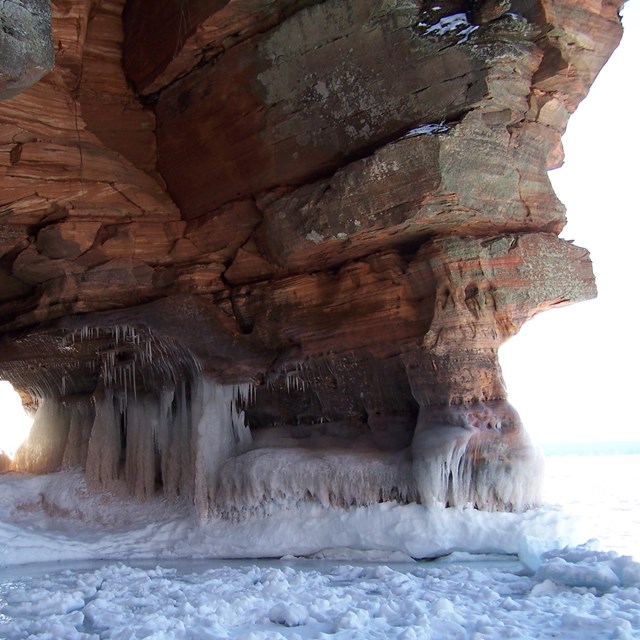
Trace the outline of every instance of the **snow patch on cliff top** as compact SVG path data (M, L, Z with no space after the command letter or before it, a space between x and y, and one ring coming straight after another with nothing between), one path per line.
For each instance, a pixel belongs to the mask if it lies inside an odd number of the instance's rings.
M425 35L431 35L442 36L450 34L455 34L461 37L456 44L466 42L472 32L478 29L478 26L470 24L465 13L462 12L443 17L436 23L432 25L422 22L418 25L422 27L427 27L424 32Z

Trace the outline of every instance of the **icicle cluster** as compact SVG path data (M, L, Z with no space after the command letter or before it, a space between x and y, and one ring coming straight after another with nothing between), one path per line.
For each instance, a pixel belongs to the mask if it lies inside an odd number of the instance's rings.
M101 378L106 388L121 388L127 397L131 392L135 396L139 390L153 390L160 384L172 383L176 385L186 377L192 377L201 371L201 365L191 352L175 342L164 340L147 328L140 328L129 325L115 325L106 327L86 326L65 335L61 344L61 349L72 349L76 344L94 341L99 343L96 352Z
M13 386L27 393L36 400L44 398L62 397L75 392L72 382L74 376L84 365L78 360L61 363L53 361L48 363L46 367L35 367L31 361L15 361L8 378Z
M153 392L141 392L134 396L107 387L94 394L95 416L91 429L86 458L87 479L95 486L112 489L122 481L140 499L151 497L160 487L168 497L186 496L194 498L197 510L204 517L208 516L215 493L219 470L227 459L245 450L250 442L250 432L245 423L243 407L249 402L250 385L223 385L212 379L200 376L194 380L183 381L176 386L167 385Z
M144 392L134 397L108 388L94 395L95 417L91 430L86 460L87 479L95 486L102 488L112 488L121 480L125 482L130 491L140 498L151 497L161 485L165 494L171 497L191 494L193 485L190 408L187 393L187 383L183 382L177 389L166 387L159 389L156 393Z
M388 501L410 502L416 499L415 487L412 475L410 458L407 451L388 453L377 451L355 451L346 449L316 450L300 448L264 448L254 450L229 460L221 469L216 499L216 513L221 516L235 518L244 514L267 513L273 508L294 507L305 501L316 502L325 507L330 506L347 507L368 505Z
M421 502L428 506L475 506L484 510L497 511L520 511L541 504L542 455L532 444L524 432L520 432L509 443L477 430L449 425L432 426L422 429L419 424L412 446L414 476L418 495Z

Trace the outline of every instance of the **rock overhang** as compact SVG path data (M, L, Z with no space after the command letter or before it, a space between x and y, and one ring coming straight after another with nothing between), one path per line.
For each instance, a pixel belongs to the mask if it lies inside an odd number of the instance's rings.
M53 3L53 31L58 53L54 72L26 92L0 104L3 200L0 211L0 330L4 333L1 373L43 406L54 435L37 428L32 450L52 446L52 460L34 462L25 448L21 464L41 470L79 462L103 485L123 477L137 493L147 495L157 484L195 495L202 512L208 512L225 458L264 448L221 476L220 495L231 495L232 475L266 467L277 429L287 428L300 445L324 441L331 448L360 445L390 456L407 447L413 454L413 472L404 459L390 481L413 487L399 493L425 501L474 502L487 508L516 508L537 502L514 485L500 495L468 479L459 496L433 481L453 461L481 474L478 460L495 459L493 441L518 451L528 451L521 424L508 439L499 428L487 436L475 422L500 424L506 396L497 358L497 347L538 311L595 296L595 286L587 252L557 237L566 219L546 174L563 160L560 138L568 119L621 35L616 5L575 0L491 2L277 2L199 2L177 22L167 22L152 43L154 19L174 5L153 9L147 0L109 0L89 11L82 3ZM161 447L140 425L144 412L158 412L165 439ZM434 447L443 411L454 417L446 451ZM147 466L141 477L131 462L137 451L146 451ZM193 442L176 458L166 453L180 438ZM232 406L220 416L204 405L216 401ZM176 480L178 460L193 470ZM499 484L498 475L485 474L483 482ZM210 456L190 453L192 447L209 449ZM244 421L254 434L248 439L239 425ZM104 466L100 451L111 451ZM371 499L366 491L355 502Z

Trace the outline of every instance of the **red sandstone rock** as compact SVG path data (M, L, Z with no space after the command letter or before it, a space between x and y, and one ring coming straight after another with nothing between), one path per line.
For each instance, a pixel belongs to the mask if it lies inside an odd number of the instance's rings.
M444 0L437 5L397 2L195 0L180 4L133 0L53 0L52 19L56 64L51 74L23 93L0 104L0 374L44 407L32 440L21 452L17 466L39 472L81 463L95 483L106 486L122 477L140 498L153 494L157 477L168 494L189 493L205 515L217 497L236 495L229 469L240 474L251 459L261 469L273 444L297 440L399 455L403 487L381 487L379 495L455 503L466 500L485 508L522 508L536 502L538 494L496 484L511 465L523 477L537 471L519 418L506 401L496 351L535 313L596 295L588 253L557 237L564 224L564 209L551 188L546 171L562 163L561 137L568 119L620 38L619 2L572 0L512 0L508 14L503 2ZM461 494L433 482L455 457L467 474ZM225 468L224 461L253 447L264 451L238 457ZM215 436L204 427L212 421L226 430ZM245 438L244 418L253 432L254 445ZM360 504L372 499L369 493L353 497Z

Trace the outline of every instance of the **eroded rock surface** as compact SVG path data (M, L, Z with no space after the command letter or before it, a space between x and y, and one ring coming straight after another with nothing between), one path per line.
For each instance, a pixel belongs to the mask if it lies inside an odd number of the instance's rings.
M153 0L53 0L52 15L55 67L41 82L0 105L0 375L12 382L38 414L31 437L13 464L38 473L81 464L94 484L107 488L123 482L140 498L159 492L192 497L201 515L235 515L308 500L344 506L396 499L517 510L537 503L538 458L514 409L508 404L497 357L498 347L538 312L596 295L588 252L558 237L566 219L546 173L562 162L561 136L570 117L620 38L619 0L391 1L300 0L158 3ZM28 62L24 77L35 77L39 62Z
M54 55L51 28L51 12L49 0L4 0L0 5L0 99L10 98L31 86L52 69L54 64Z

